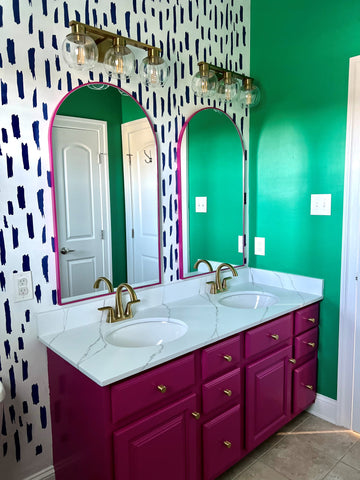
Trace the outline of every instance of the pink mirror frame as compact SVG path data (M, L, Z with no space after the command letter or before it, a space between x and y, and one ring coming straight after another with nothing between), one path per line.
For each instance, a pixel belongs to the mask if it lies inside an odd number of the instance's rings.
M206 110L215 110L220 112L226 116L234 125L239 136L243 153L243 193L245 193L246 180L245 153L245 147L241 132L230 116L222 110L215 107L205 107L193 113L186 121L181 129L177 145L177 161L178 165L177 170L178 196L179 226L179 259L180 263L179 268L181 279L190 278L184 275L184 254L183 233L184 233L182 205L183 201L182 192L182 181L181 174L182 176L181 163L182 165L181 152L182 142L187 128L192 118L200 112ZM243 202L243 235L245 239L246 217L245 218L246 210L245 202ZM245 255L245 250L246 242L244 242L244 250L243 257L244 261L242 265L236 265L239 266L244 266L247 261ZM200 273L191 275L191 279L196 276L207 275L208 271L203 273Z
M66 302L62 302L61 291L60 266L59 259L59 248L56 204L55 185L54 164L52 142L52 132L53 126L58 109L65 99L75 91L88 85L101 84L116 88L132 98L143 111L150 125L155 139L157 166L157 173L158 183L157 187L158 213L158 263L159 281L149 285L133 287L137 289L162 284L162 265L161 246L160 205L159 156L159 150L158 141L153 124L148 114L142 105L127 91L115 85L105 82L89 82L80 85L68 92L61 100L56 107L51 117L49 128L48 136L50 160L50 173L52 196L53 224L54 234L55 261L57 290L57 304L61 305L65 305L102 297L115 294L112 293L102 294L91 296Z

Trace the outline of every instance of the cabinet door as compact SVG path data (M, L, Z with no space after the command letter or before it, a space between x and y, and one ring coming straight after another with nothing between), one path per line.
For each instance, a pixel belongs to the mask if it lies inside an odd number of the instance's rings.
M197 442L198 422L191 414L196 408L196 394L191 394L183 399L144 418L128 426L114 432L114 480L142 480L147 479L168 480L197 480L197 463L199 455L197 449Z
M222 473L236 462L240 460L243 452L243 430L242 409L240 405L237 405L203 425L203 458L204 480L212 480Z
M292 345L282 349L277 352L249 365L246 369L246 448L249 450L253 449L289 421L290 417L291 399L291 370L289 361L292 351Z
M293 412L295 415L306 409L308 407L315 401L316 391L317 367L317 359L316 356L298 368L294 369L293 376Z

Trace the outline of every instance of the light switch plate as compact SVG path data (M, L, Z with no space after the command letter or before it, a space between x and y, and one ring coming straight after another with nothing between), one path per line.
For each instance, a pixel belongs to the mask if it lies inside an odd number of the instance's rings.
M311 197L311 210L310 214L313 215L331 215L331 194L312 194Z
M254 245L255 255L265 255L265 238L263 237L255 237L254 240L255 241Z
M207 211L207 197L195 197L195 212L200 213L206 213Z
M244 236L240 235L238 237L238 253L243 253L243 237Z

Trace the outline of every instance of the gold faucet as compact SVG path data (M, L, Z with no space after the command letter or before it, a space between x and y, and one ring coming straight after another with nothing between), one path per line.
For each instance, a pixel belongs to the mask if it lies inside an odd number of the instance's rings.
M233 266L227 263L221 263L217 268L215 276L215 283L214 281L206 282L211 285L210 293L213 294L219 293L225 291L227 288L227 280L231 279L233 277L225 277L221 283L221 278L220 273L222 268L225 267L230 269L232 273L233 276L238 276L237 272L236 271L233 267Z
M133 317L132 309L131 308L132 304L140 302L140 300L138 299L134 290L129 284L125 283L121 283L117 288L115 295L115 310L109 306L98 308L99 311L103 311L108 310L107 322L112 323L123 320L129 319ZM130 301L126 303L125 312L122 303L122 292L123 288L127 290L130 296Z
M110 280L105 277L98 277L95 282L93 286L94 289L98 289L101 282L102 280L106 285L109 293L115 292L112 284Z
M212 273L213 269L210 263L210 262L204 259L199 259L199 261L198 259L194 265L194 269L197 270L200 263L202 263L206 264L209 270L210 273L211 271Z

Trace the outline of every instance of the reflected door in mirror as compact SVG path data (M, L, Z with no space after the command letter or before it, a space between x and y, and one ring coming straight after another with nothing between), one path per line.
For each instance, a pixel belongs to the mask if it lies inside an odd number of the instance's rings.
M73 297L89 293L92 289L95 279L102 275L111 278L111 245L109 241L111 234L110 228L109 195L107 168L107 142L106 123L92 120L57 116L53 126L53 151L56 180L56 202L58 206L58 236L59 260L61 283L61 292L64 297Z

